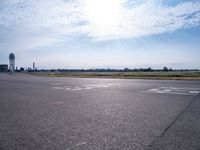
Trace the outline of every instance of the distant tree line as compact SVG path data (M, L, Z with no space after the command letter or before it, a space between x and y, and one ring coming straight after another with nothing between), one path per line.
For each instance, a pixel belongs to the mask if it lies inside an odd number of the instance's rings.
M19 67L21 68L14 70L17 72L51 72L58 73L75 72L75 73L78 72L160 72L158 71L163 72L180 71L200 71L199 69L175 69L164 67L161 69L152 69L151 67L145 68L137 68L131 69L127 68L121 69L109 69L111 68L103 69L38 69L32 70L32 68L27 68Z

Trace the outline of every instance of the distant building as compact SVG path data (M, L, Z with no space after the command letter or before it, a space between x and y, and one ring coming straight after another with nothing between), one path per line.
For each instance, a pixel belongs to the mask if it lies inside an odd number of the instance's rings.
M33 62L33 71L35 71L35 62Z
M15 70L15 55L12 53L10 53L9 58L9 70L12 74Z
M6 64L0 64L0 72L8 72L8 65Z

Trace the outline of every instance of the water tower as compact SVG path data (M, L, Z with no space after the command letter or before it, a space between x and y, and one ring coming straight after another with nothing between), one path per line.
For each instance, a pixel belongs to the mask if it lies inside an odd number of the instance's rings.
M15 55L12 53L10 53L9 58L9 69L12 74L15 70Z
M33 62L33 71L35 71L35 62Z

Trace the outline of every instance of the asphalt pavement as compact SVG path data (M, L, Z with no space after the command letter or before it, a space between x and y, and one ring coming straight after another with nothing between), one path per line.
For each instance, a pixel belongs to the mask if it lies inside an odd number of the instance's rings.
M42 77L0 74L0 150L200 150L200 81L166 80L106 79L70 78Z

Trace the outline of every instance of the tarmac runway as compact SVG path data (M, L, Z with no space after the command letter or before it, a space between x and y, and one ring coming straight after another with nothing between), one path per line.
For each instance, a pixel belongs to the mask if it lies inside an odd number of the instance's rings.
M147 150L200 150L200 81L157 80L115 79L102 79L70 78L42 77L11 75L0 74L0 150Z

